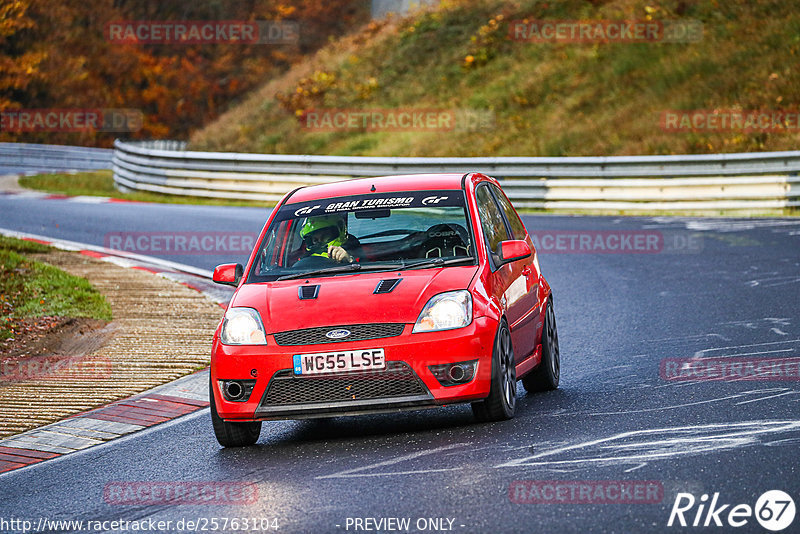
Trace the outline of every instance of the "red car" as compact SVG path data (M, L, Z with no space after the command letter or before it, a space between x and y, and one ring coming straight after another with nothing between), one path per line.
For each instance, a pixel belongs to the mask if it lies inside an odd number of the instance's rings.
M559 386L560 360L551 288L541 274L534 246L521 220L496 180L479 173L368 178L302 188L288 193L274 209L245 268L236 263L217 266L213 281L238 287L213 338L210 380L210 408L215 435L222 446L247 446L257 442L263 420L323 417L415 409L469 402L478 420L502 420L514 417L517 379L530 391L552 390Z

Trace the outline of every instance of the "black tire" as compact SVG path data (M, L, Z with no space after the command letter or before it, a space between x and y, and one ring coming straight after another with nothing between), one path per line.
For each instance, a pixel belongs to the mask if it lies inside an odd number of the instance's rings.
M475 416L479 421L501 421L513 418L515 413L516 399L516 375L514 361L513 347L511 341L510 332L505 320L502 320L495 338L492 359L491 389L489 395L486 399L472 403L472 409Z
M220 445L224 447L244 447L253 445L257 442L261 432L262 422L258 421L253 422L233 423L225 422L217 413L214 396L211 385L209 383L210 409L212 424L215 436Z
M522 379L522 383L526 390L531 393L554 390L558 388L560 376L560 354L556 321L551 297L548 302L542 332L542 361L536 369Z

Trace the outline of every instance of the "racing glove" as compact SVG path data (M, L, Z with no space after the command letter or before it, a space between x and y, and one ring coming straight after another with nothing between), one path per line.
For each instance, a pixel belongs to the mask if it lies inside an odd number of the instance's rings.
M330 258L335 261L341 263L351 263L354 261L352 256L341 246L333 246L329 246L327 251Z

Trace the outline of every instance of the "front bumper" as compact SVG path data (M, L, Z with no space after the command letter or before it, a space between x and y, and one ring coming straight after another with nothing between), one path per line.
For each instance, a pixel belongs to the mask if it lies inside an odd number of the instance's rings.
M400 335L363 341L289 346L278 346L273 335L267 336L267 346L226 346L215 339L212 353L211 370L212 388L219 416L229 421L291 419L399 411L477 400L487 396L490 388L492 348L497 327L496 321L481 316L466 327L447 331L411 334L413 325L406 324ZM384 348L387 366L385 371L352 372L297 377L293 373L293 355L298 354ZM459 385L442 386L427 366L475 360L479 362L474 379ZM229 402L220 393L218 380L245 380L256 378L256 383L247 401Z

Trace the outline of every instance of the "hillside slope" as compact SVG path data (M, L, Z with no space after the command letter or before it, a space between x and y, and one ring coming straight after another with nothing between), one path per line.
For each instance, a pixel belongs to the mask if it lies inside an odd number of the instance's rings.
M772 112L797 112L800 95L800 69L796 69L800 47L800 14L793 2L775 0L710 2L613 0L608 2L575 0L561 2L443 1L440 8L400 20L382 21L333 43L302 64L250 94L245 101L191 137L192 149L271 153L406 156L535 155L552 156L691 153L787 150L798 148L800 135L796 122L787 129L736 128L706 131L668 131L660 125L666 110L766 110ZM509 21L520 20L696 20L704 24L701 40L687 43L645 42L535 43L509 39ZM311 131L300 124L310 111L323 109L378 110L396 109L475 110L489 112L494 122L478 131Z

